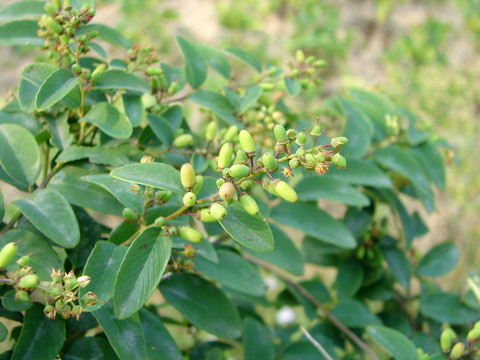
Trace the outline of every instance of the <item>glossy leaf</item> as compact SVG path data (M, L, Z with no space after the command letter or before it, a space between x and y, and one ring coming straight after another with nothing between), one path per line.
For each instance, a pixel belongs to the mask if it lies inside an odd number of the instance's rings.
M25 198L14 201L15 204L20 210L29 220L36 227L49 238L59 245L65 248L72 248L76 246L80 239L80 234L78 224L72 209L67 201L61 194L54 190L48 189L43 189L33 193Z
M457 263L459 258L459 252L455 245L451 242L445 242L435 246L426 254L421 258L417 266L416 271L417 275L436 277L445 275L453 269Z
M186 79L193 89L197 89L205 82L207 74L207 65L203 56L202 55L193 43L183 38L177 35L176 40L182 52L184 58L185 64Z
M111 137L121 139L126 139L130 137L133 131L132 126L124 114L120 113L116 107L108 103L100 103L93 106L90 110L80 121L84 121L96 125L104 132Z
M261 73L262 69L262 64L254 54L243 49L234 47L230 47L225 49L226 52L242 61L247 64L253 68L258 72Z
M244 335L243 339L244 355L244 360L273 360L275 355L274 347L271 334L268 328L263 324L253 318L247 317L244 322Z
M36 96L35 106L38 111L42 111L46 110L61 100L71 91L76 87L79 82L80 78L74 75L70 70L64 69L58 69L49 76L40 87Z
M233 115L234 109L230 104L226 98L219 94L215 92L208 90L202 90L195 92L189 96L189 99L211 110L224 121L231 125L237 125L236 117Z
M43 312L43 306L39 303L35 303L32 308L26 312L21 334L17 342L11 360L33 359L40 360L50 360L55 358L60 351L66 338L65 322L60 316L53 320L46 317Z
M3 22L15 20L29 18L39 18L45 13L44 8L44 3L37 1L17 1L19 2L12 3L5 6L0 9L0 22Z
M15 300L16 289L12 289L3 294L1 299L3 307L7 310L12 312L23 311L27 310L31 308L33 304L33 302L20 302Z
M74 340L66 349L62 356L62 360L98 360L118 360L116 353L105 338L96 336L89 336Z
M167 146L169 146L172 144L174 137L174 133L168 121L164 117L152 114L148 114L147 119L149 123L151 128L157 137L161 142Z
M238 201L235 201L227 207L227 216L219 222L225 231L236 241L248 248L260 252L271 252L274 248L274 239L270 228L264 217L260 214L255 216L250 214L245 211Z
M146 302L159 283L171 255L172 244L171 237L162 235L163 229L156 227L152 227L145 230L136 238L130 246L121 264L115 283L113 299L115 311L119 319L124 319L129 317L140 309Z
M88 259L82 274L90 276L91 280L89 284L84 288L80 288L79 292L79 296L82 296L90 291L96 295L98 300L97 304L91 306L85 307L87 311L94 311L102 306L112 298L114 291L114 286L116 277L122 261L127 251L127 247L116 246L111 243L104 241L98 241L95 246Z
M415 360L418 358L415 345L403 334L400 332L391 328L379 325L371 325L366 329L369 336L379 345L397 360Z
M445 167L443 158L436 145L432 142L428 141L414 148L413 149L415 155L431 178L436 186L440 189L444 189L445 185L446 178Z
M332 177L353 185L357 185L370 186L380 188L392 188L392 182L385 172L384 172L377 166L370 161L357 159L349 159L347 162L347 166L348 172L343 169L337 169L332 166L326 177Z
M92 312L93 315L100 325L120 360L131 360L146 359L146 344L141 323L138 314L135 314L128 318L123 320L118 319L115 314L113 308L112 301L109 301L107 304L96 311Z
M210 66L219 74L226 79L229 79L231 70L231 68L227 58L226 57L223 52L215 48L205 44L197 43L196 46L197 50L199 51Z
M317 208L301 203L287 203L283 202L273 208L271 216L274 220L281 224L286 225L301 231L314 238L341 248L350 249L356 247L356 242L354 237L342 223L335 219L329 214Z
M130 121L133 128L139 126L143 119L144 112L144 108L141 96L133 94L122 94L122 98L124 110L127 117Z
M162 294L169 304L173 306L189 321L200 328L210 333L223 338L234 339L239 337L242 333L242 326L239 315L236 309L224 293L217 288L210 282L194 274L174 274L161 283L159 288Z
M26 45L43 46L44 42L44 39L37 36L37 30L39 29L37 20L16 20L0 25L0 45Z
M332 309L331 313L347 327L357 327L361 328L370 325L381 325L381 322L376 315L373 314L364 303L358 300L350 299L346 299L341 301Z
M348 184L331 177L315 176L310 177L304 177L295 187L299 200L314 201L320 199L324 199L342 202L348 205L364 207L370 205L370 199L364 194Z
M89 159L91 163L117 166L121 166L131 162L127 156L127 152L129 149L128 145L120 146L114 148L99 146L92 147L71 145L65 149L57 158L57 162L70 162L87 158Z
M265 292L265 286L257 268L239 255L231 251L225 250L219 250L217 254L219 262L217 264L199 257L195 258L195 269L226 287L255 296L262 296Z
M358 261L353 260L349 259L350 260L345 261L339 266L337 275L335 283L337 291L337 295L340 299L353 297L357 293L361 286L363 281L364 275L364 269L362 264Z
M33 185L41 172L40 153L36 141L32 134L27 130L18 125L10 124L0 124L0 164L7 174L19 183L26 185Z
M149 84L144 80L138 76L134 74L128 73L124 71L116 69L111 69L113 70L108 70L101 73L97 82L95 83L94 88L96 89L111 90L109 89L117 90L121 90L119 89L140 93L149 93L151 90Z
M398 282L404 289L408 289L411 275L412 273L411 266L410 262L403 251L395 247L387 247L382 249L382 253L394 277Z
M421 300L420 305L420 312L425 316L439 323L448 323L451 325L461 325L465 323L470 323L474 322L480 318L480 314L479 312L468 307L460 301L460 298L456 294L439 292L441 293L435 293Z
M117 45L124 48L124 49L128 49L132 47L132 43L127 39L118 31L108 26L101 24L89 24L80 26L76 33L76 36L80 36L84 35L88 32L98 31L98 36L99 38L112 44ZM94 5L90 5L90 9L94 7Z
M249 109L254 106L262 94L263 92L262 87L258 85L256 85L248 88L247 92L243 98L241 98L240 105L238 110L239 114L242 114Z
M181 183L179 171L166 164L158 163L152 162L154 163L146 163L126 165L122 167L113 170L113 171L109 174L115 178L129 182L145 185L181 193L185 192Z

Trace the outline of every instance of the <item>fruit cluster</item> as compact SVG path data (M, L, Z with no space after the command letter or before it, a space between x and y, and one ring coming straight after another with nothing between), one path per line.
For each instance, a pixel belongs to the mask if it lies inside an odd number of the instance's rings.
M480 321L477 321L474 325L472 329L468 333L466 339L466 343L458 340L459 338L455 331L450 327L446 327L442 332L440 338L440 344L442 351L446 354L448 354L449 358L454 360L462 358L464 356L473 355L480 356L480 349L477 342L480 338Z

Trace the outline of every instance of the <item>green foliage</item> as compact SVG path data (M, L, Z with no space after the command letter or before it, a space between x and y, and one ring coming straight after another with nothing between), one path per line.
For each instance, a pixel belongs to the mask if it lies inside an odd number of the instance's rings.
M416 117L384 95L357 89L324 100L321 119L304 120L291 99L306 90L313 91L321 84L319 73L326 63L298 49L287 69L267 66L251 51L230 46L222 50L177 36L176 40L184 65L176 68L160 61L153 46L133 46L121 33L105 25L90 23L95 13L89 1L53 1L41 9L30 1L22 1L0 9L0 44L12 45L28 44L43 47L51 60L26 66L14 97L0 112L0 179L22 191L22 197L12 202L18 212L4 216L4 198L0 195L0 245L17 248L3 260L1 317L21 322L20 332L0 326L0 338L9 338L13 351L1 356L12 359L93 358L146 359L318 359L319 351L333 359L380 358L385 351L396 359L439 358L441 325L448 322L461 335L449 344L456 351L467 344L464 356L473 357L479 346L471 324L480 318L478 303L443 288L435 278L449 273L460 258L452 242L441 243L422 256L415 250L416 240L427 231L420 216L404 205L405 197L434 211L433 186L444 188L445 171L437 137L419 126ZM336 278L332 287L306 269L306 265L335 268ZM128 49L122 58L110 59L100 40ZM239 59L253 75L244 84L232 76ZM318 9L312 0L301 11L299 20L305 27ZM333 34L338 14L325 17L327 31ZM105 226L100 213L112 215L115 220ZM189 116L197 109L202 114L195 125ZM338 212L322 200L334 201L343 211ZM311 329L301 338L300 324ZM303 281L293 277L305 274Z

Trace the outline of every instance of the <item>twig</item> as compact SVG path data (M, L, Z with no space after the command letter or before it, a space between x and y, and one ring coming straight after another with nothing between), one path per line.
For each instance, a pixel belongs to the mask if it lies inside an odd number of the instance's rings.
M302 326L301 325L301 330L303 333L307 338L317 349L323 356L326 360L333 360L328 353L322 346L321 344L316 341L306 329Z
M268 270L287 284L294 288L317 308L321 310L329 321L349 338L353 342L374 360L380 360L364 342L333 315L320 303L301 285L290 279L273 266L266 262L245 253L242 255L248 260Z

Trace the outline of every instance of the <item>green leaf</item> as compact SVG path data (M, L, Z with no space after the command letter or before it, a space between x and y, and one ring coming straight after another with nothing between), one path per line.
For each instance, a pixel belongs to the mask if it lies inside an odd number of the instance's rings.
M13 21L0 25L0 45L19 45L23 46L28 45L39 46L43 46L44 42L44 39L37 36L37 30L39 29L37 20L16 20L18 21Z
M168 190L180 193L185 193L180 180L180 172L167 164L157 163L152 163L130 164L113 170L110 175L121 180Z
M120 113L116 107L108 103L100 103L93 106L87 114L78 121L83 121L97 125L101 130L111 137L121 139L127 139L131 136L133 129L129 121L124 114Z
M339 266L337 275L335 283L337 291L337 295L339 299L347 298L351 298L357 293L361 286L364 278L364 269L362 263L358 261L352 259L348 259Z
M12 312L23 311L27 310L31 308L33 304L33 302L20 302L15 300L16 289L13 289L8 291L1 297L3 307L8 311Z
M227 207L227 216L219 222L225 231L236 241L248 248L260 252L271 252L274 248L274 239L270 228L264 217L260 214L254 216L246 212L238 201L235 201Z
M113 309L112 301L109 301L107 304L96 311L92 313L100 325L120 360L131 360L146 359L146 344L141 323L138 314L134 314L130 317L120 321L116 316Z
M149 84L144 80L135 74L127 73L124 71L116 69L111 69L113 70L108 70L101 73L97 82L93 88L97 89L108 90L112 89L117 90L125 90L133 92L142 93L150 93L151 90Z
M244 355L244 360L273 360L275 355L274 347L271 334L268 328L263 324L253 318L247 317L244 322L244 335L243 339Z
M432 142L428 141L412 149L417 158L420 162L436 186L441 190L445 188L445 181L446 176L445 171L445 166L443 158L436 145Z
M408 289L411 275L412 271L410 262L403 251L395 247L382 247L382 252L390 270L394 277L398 282L404 289Z
M28 18L39 18L45 13L44 8L44 3L37 1L19 1L14 3L9 4L0 9L0 22L4 22Z
M76 87L79 82L80 78L76 76L69 70L61 68L51 74L43 83L40 87L35 99L35 106L38 111L44 111L54 105L61 100L71 91Z
M124 49L128 49L132 47L132 43L127 39L118 31L108 26L101 24L89 24L80 26L75 35L80 36L87 34L89 32L98 31L99 35L98 38L110 43L114 45L117 45L124 48ZM95 6L89 6L92 8Z
M304 177L295 187L299 199L307 201L315 201L319 199L324 199L342 202L348 205L364 207L370 205L370 199L364 194L348 184L331 177L319 176L313 177Z
M30 257L30 265L42 281L50 281L51 279L50 275L53 269L63 271L63 262L58 255L53 249L51 245L34 233L23 229L14 229L7 232L0 237L0 248L10 242L15 242L21 239L23 240L17 243L17 252L14 259L6 269L10 271L15 271L17 268L16 260L23 256L31 254Z
M55 118L53 118L48 116L44 116L46 121L48 124L48 128L52 136L51 143L56 147L62 150L69 146L73 142L74 136L69 132L70 128L68 122L68 113L66 112Z
M3 323L0 322L0 342L2 342L6 340L8 335L8 330Z
M337 169L334 167L330 167L329 173L323 177L332 177L353 185L357 185L370 186L380 188L392 188L392 182L385 172L384 172L377 166L370 161L358 159L348 159L347 164L348 172L343 169Z
M148 360L182 360L183 358L181 353L176 343L166 328L161 321L159 317L147 311L142 309L139 314L147 347L146 346Z
M99 360L103 359L114 360L118 360L116 353L105 338L96 336L89 336L74 340L66 349L62 356L62 360Z
M297 80L296 80L292 78L286 77L284 79L284 83L289 94L293 97L294 97L298 96L301 92L302 88L301 83Z
M129 208L134 210L138 214L143 214L143 199L140 195L136 194L131 191L131 184L127 182L116 179L111 176L107 174L97 174L95 175L90 175L83 178L85 180L97 184L102 187L108 191L114 196L124 205Z
M122 94L123 108L124 106L125 113L130 121L133 128L139 126L143 119L144 113L144 109L142 100L141 96L134 94Z
M299 230L312 237L319 240L337 246L335 247L350 249L355 248L357 244L355 238L343 224L324 211L303 203L287 203L283 202L272 209L271 217L279 223L293 228Z
M195 269L226 287L231 288L240 292L260 297L265 294L265 286L261 277L256 267L234 252L226 250L219 250L217 253L219 262L216 264L201 257L195 258Z
M373 314L366 305L362 302L358 300L352 299L343 299L332 309L331 313L341 322L348 327L356 327L361 328L370 325L381 325L381 322L377 316Z
M163 229L156 227L152 227L145 230L138 236L130 246L121 264L115 283L113 299L115 311L119 319L123 319L127 318L138 311L146 302L159 283L168 262L170 258L172 246L171 237L162 235Z
M241 100L240 105L238 110L239 114L242 114L256 104L256 103L262 94L263 92L262 86L256 85L254 86L249 87L245 95Z
M315 360L324 359L320 354L318 350L314 346L311 342L301 341L297 342L291 344L284 350L282 355L281 360Z
M472 323L479 319L480 319L480 313L476 310L469 308L461 302L459 297L456 294L439 292L422 299L420 303L420 313L429 318L434 320L439 323L448 323L451 325L460 325L468 323Z
M205 82L207 74L207 65L204 58L197 48L195 44L179 36L176 36L177 43L180 48L184 58L185 64L186 77L188 82L193 89L197 89Z
M231 70L231 68L227 58L226 57L223 52L215 48L205 44L197 43L196 46L197 49L212 68L219 74L226 79L229 79Z
M422 276L427 276L436 277L445 275L453 269L457 263L459 258L459 252L455 245L451 242L445 242L435 246L426 254L420 259L416 269L416 274Z
M225 51L242 61L253 68L258 72L261 73L262 71L262 64L254 54L243 49L234 47L230 47L225 49Z
M413 153L411 149L403 148L393 145L389 146L376 151L374 155L377 160L385 166L390 169L398 172L408 179L409 179L417 194L422 201L429 212L433 211L433 202L434 200L432 191L430 187L429 181L424 169Z
M203 330L222 338L233 339L238 338L242 333L242 326L237 310L225 294L211 283L196 275L195 274L174 274L160 284L159 288L162 294L168 303L177 309L186 319Z
M190 100L199 104L211 110L218 116L227 123L231 125L238 125L238 122L233 114L235 110L233 108L225 97L215 92L208 90L203 90L195 92L189 96Z
M182 239L178 237L174 237L172 240L172 246L175 248L180 248L184 249L186 245L192 246L195 250L197 255L199 255L208 260L214 263L218 263L219 261L217 254L213 245L209 242L207 238L203 237L201 241L197 243L192 243L188 241Z
M4 200L1 190L0 193L0 224L2 220L5 212L4 201Z
M128 146L108 147L99 146L91 147L71 145L64 150L56 159L57 162L70 162L87 158L89 159L91 163L99 164L103 164L115 166L121 166L131 162L126 153L129 149Z
M91 280L89 284L84 288L80 288L79 292L79 296L83 296L90 291L94 293L97 297L98 301L95 305L84 307L88 311L94 311L101 307L113 297L115 280L122 261L127 251L127 247L116 246L111 243L104 241L98 241L95 246L88 259L82 274L90 276Z
M35 100L39 87L36 85L24 79L21 79L18 88L18 98L21 108L26 112L31 113L35 111Z
M30 133L34 136L42 131L42 127L37 119L31 115L26 113L21 112L17 113L9 113L0 111L0 124L16 124L30 131Z
M25 198L14 201L14 203L33 225L39 229L46 236L59 245L65 248L72 248L76 246L81 238L77 221L72 209L67 201L61 194L54 190L48 189L43 189L33 193Z
M245 251L260 259L275 265L291 273L299 276L303 274L304 266L301 254L292 241L280 228L273 224L269 224L275 241L275 246L272 252L266 253L262 253L250 250L251 249L245 249Z
M43 312L43 306L39 303L34 303L33 307L26 312L21 334L15 346L11 360L18 360L30 359L41 360L52 360L57 356L61 349L66 338L65 321L59 316L53 320L46 317Z
M164 117L152 114L148 114L147 119L149 123L151 128L155 134L160 141L167 146L169 146L172 144L174 137L174 133L171 127L169 122Z
M405 335L398 331L381 325L371 325L366 328L368 335L379 345L397 360L414 360L418 359L416 348L415 346Z
M6 173L16 181L24 185L33 185L41 172L40 153L36 141L32 134L27 130L18 125L10 124L0 124L0 164Z

